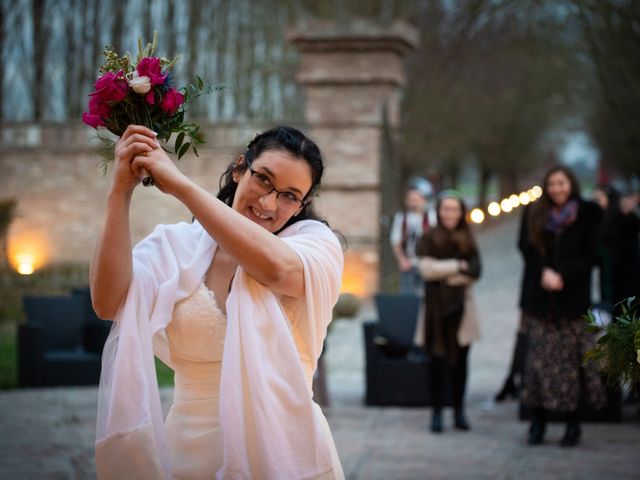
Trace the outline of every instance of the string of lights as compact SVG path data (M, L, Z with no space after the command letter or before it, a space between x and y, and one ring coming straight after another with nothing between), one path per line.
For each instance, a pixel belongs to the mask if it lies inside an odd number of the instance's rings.
M542 194L542 188L536 185L531 188L518 194L512 194L499 202L494 200L486 206L486 213L491 217L498 217L503 214L507 214L512 212L519 207L536 201ZM475 208L470 211L469 217L472 222L477 224L481 224L486 220L485 210L479 208Z

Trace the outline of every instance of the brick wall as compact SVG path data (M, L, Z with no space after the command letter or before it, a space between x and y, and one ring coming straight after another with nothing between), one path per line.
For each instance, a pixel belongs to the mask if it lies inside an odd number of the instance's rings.
M102 223L106 196L111 180L111 168L104 177L98 167L100 156L96 153L97 142L94 131L81 125L74 126L55 124L17 124L3 126L0 144L0 198L15 198L18 203L17 217L9 230L9 250L12 258L23 252L36 255L36 268L44 263L86 262L90 260ZM350 247L346 252L349 280L345 285L349 291L366 296L375 290L377 217L378 201L375 188L375 177L369 170L358 168L355 162L327 157L326 183L317 201L320 212L328 219L331 225L346 236ZM179 162L179 168L208 191L216 194L220 175L256 132L265 129L266 125L242 126L202 126L208 142L200 150L200 157L186 156ZM191 220L191 214L178 201L154 188L137 188L133 199L131 223L134 244L150 232L156 224ZM331 138L317 138L321 149ZM350 147L346 144L342 147L347 155Z

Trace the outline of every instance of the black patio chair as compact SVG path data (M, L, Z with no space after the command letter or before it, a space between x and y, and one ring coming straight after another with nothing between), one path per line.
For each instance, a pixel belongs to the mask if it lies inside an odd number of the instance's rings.
M374 297L378 314L378 321L368 321L363 323L366 359L366 392L365 401L366 405L426 406L430 404L427 379L428 369L428 357L418 348L414 347L413 342L421 298L413 295L379 294Z
M88 312L87 297L79 292L70 296L28 296L23 299L23 306L26 312L27 322L18 327L18 386L23 387L86 385L98 384L100 374L102 349L110 324L99 320Z

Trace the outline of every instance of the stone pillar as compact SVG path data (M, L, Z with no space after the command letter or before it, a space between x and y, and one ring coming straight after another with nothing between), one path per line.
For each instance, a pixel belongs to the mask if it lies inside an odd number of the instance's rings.
M288 38L300 51L300 65L296 80L304 87L306 99L305 116L310 134L318 143L324 155L327 167L321 195L318 201L320 212L334 212L328 219L332 227L344 234L349 244L346 256L343 291L366 297L377 291L378 253L379 242L388 240L379 238L381 157L383 137L383 110L387 112L387 124L393 133L399 128L401 93L405 84L404 57L418 45L418 31L406 23L396 23L389 26L376 26L361 20L347 25L327 24L315 24L301 26L290 32Z

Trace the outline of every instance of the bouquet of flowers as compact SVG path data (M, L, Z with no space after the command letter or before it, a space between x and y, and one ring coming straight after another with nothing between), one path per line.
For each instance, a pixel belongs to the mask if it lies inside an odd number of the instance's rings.
M101 74L94 85L94 90L90 95L88 111L82 114L82 122L98 130L98 135L106 147L102 169L106 172L107 160L113 159L114 141L100 133L101 129L105 129L117 136L121 136L130 124L144 125L157 133L158 141L168 142L173 134L177 134L174 144L174 152L179 160L191 149L197 157L197 145L204 143L197 124L184 122L185 110L188 104L200 95L210 93L213 88L205 83L200 77L196 77L196 82L180 89L175 88L173 84L173 67L177 59L171 60L154 56L157 46L157 33L154 33L153 42L143 47L142 42L138 41L139 52L134 64L128 55L121 56L110 46L106 47L104 53L106 60L100 69ZM145 186L153 185L153 177L147 176L142 180Z
M612 321L604 326L591 309L587 315L588 325L587 330L591 333L602 334L595 347L586 354L585 361L594 361L599 365L611 382L622 381L624 385L632 386L640 382L640 298L631 297L619 303L622 312L621 316L612 316Z

